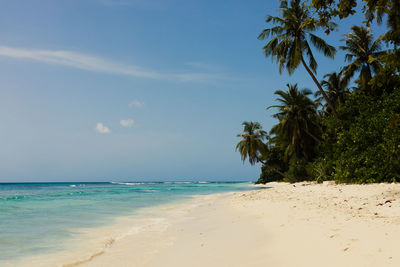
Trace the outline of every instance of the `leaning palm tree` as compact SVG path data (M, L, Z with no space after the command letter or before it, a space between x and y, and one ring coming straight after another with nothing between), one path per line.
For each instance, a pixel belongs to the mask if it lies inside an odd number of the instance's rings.
M279 119L279 123L272 128L271 133L275 135L279 141L286 145L285 158L294 158L309 160L311 159L314 153L315 143L319 143L320 141L318 137L320 133L320 128L318 123L317 108L317 104L308 97L313 93L308 89L299 90L297 84L293 85L287 84L288 90L286 91L279 90L274 93L279 96L276 100L280 102L280 105L271 106L267 108L278 108L278 112L272 116Z
M387 52L381 50L381 40L382 36L375 40L375 41L370 29L362 26L353 26L351 29L352 33L345 34L345 39L346 45L339 47L343 50L346 51L345 60L351 63L344 68L346 77L350 78L354 76L356 72L360 72L359 81L363 89L370 93L370 87L368 83L372 77L372 72L376 73L381 67L381 66L378 60L380 56Z
M310 46L309 42L319 51L328 57L333 58L336 52L335 48L329 45L321 38L312 33L321 28L321 23L316 19L311 16L309 7L304 3L299 0L291 0L289 6L288 1L281 1L281 6L279 10L282 16L278 17L268 15L266 19L267 24L271 22L278 25L268 29L264 29L258 37L258 39L263 40L272 36L273 38L265 45L263 49L266 56L270 56L279 63L279 71L281 71L285 66L290 75L302 63L321 93L325 100L332 110L335 116L338 117L335 107L330 101L316 77L317 64ZM307 64L305 58L309 59ZM329 25L332 27L333 23Z
M259 162L263 164L268 168L284 177L289 179L289 177L275 168L267 165L264 159L268 153L268 146L263 141L268 138L267 133L263 130L261 125L257 122L246 122L246 121L241 124L245 127L243 133L238 134L237 137L241 137L243 139L236 145L236 151L239 150L241 158L244 163L248 157L249 163L253 165Z
M348 90L349 81L348 77L344 76L342 70L338 73L335 72L324 75L325 80L322 81L321 84L325 89L325 94L326 93L331 102L336 108L342 106L345 100L350 93L349 88ZM331 111L329 107L325 102L324 109L328 111ZM318 90L315 94L318 98L321 94ZM323 99L319 98L316 100L320 101Z

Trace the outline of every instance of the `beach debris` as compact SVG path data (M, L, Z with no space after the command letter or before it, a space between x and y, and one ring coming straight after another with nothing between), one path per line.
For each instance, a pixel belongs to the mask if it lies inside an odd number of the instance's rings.
M395 200L387 200L383 203L379 203L375 206L382 206L389 203L393 203L391 202Z
M343 249L345 250L343 251L346 251L350 248L348 247Z

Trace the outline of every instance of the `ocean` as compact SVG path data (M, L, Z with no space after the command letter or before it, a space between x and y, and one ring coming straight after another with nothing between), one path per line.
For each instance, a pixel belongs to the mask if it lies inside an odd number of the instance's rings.
M94 229L112 224L116 218L134 215L142 209L159 205L189 200L195 195L201 195L234 191L250 190L254 188L250 182L109 182L93 183L75 182L73 183L0 183L0 266L7 265L13 265L26 258L42 254L55 253L68 249L68 245L74 240L78 240L82 233L81 229Z

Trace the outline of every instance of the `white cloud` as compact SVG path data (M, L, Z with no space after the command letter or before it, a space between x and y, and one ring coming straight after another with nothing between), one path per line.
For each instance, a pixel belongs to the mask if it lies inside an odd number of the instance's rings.
M129 103L129 107L143 107L144 105L144 103L140 101L136 100L134 100Z
M121 126L130 128L131 127L133 126L134 122L132 119L127 119L125 120L120 120L120 122Z
M104 124L100 122L98 123L97 124L95 128L96 131L101 134L110 134L111 132L110 128L104 125Z
M50 64L66 66L89 71L123 75L143 78L175 81L182 82L206 82L220 80L226 80L231 78L224 75L213 73L190 72L170 73L159 71L148 70L134 65L129 65L120 63L99 57L84 54L72 51L60 50L40 50L17 48L5 46L0 46L0 56L21 59L30 60Z

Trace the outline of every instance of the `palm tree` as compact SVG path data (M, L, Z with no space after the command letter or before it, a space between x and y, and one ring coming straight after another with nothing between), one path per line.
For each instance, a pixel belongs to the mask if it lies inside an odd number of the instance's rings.
M281 71L285 66L289 74L292 74L297 67L302 63L336 117L339 117L333 104L332 104L315 76L317 64L310 46L309 41L319 51L328 57L333 58L336 52L335 48L329 45L321 38L311 33L322 27L321 22L314 18L310 14L310 8L299 0L292 0L288 6L288 1L281 1L281 5L280 9L281 17L267 15L266 22L268 23L272 22L278 25L268 29L264 29L258 37L258 39L263 40L272 36L273 38L265 45L263 49L266 56L270 56L279 63L279 71ZM308 65L304 57L308 58ZM333 23L329 25L332 27Z
M243 133L238 134L237 137L241 137L243 139L236 145L236 151L239 150L243 163L248 158L251 165L253 165L259 162L263 163L266 167L289 179L289 177L275 168L267 165L263 158L265 158L268 153L268 147L263 141L268 137L267 133L263 130L261 125L257 122L246 122L246 121L241 124L245 127Z
M343 70L338 73L334 72L329 74L324 75L325 80L322 81L321 84L326 89L326 93L331 102L336 108L341 106L344 102L347 97L350 93L348 89L349 79L343 75ZM325 110L331 111L326 103L324 106ZM318 90L315 94L317 97L321 95ZM322 100L319 97L318 101Z
M362 87L369 93L371 93L368 83L372 77L372 72L376 73L381 67L381 66L378 60L381 55L385 54L385 51L381 51L381 40L382 36L374 41L373 35L370 29L362 26L353 26L351 29L352 33L345 34L345 39L346 45L339 48L347 52L344 60L351 63L344 68L346 77L350 78L354 76L356 72L360 71L359 80Z
M266 150L266 144L262 141L267 137L267 133L263 130L261 125L257 122L246 122L246 121L241 124L244 126L244 132L237 135L237 137L242 137L243 139L236 145L236 150L239 150L243 162L248 158L251 165L253 165L258 162L261 162L262 153Z
M271 133L275 135L279 141L284 143L286 147L285 157L295 158L308 160L313 156L314 152L315 142L319 143L320 141L318 137L320 130L318 122L317 109L317 103L312 101L308 96L313 93L308 89L299 90L297 84L293 85L287 84L288 91L279 90L274 93L279 96L276 100L282 104L268 107L267 109L272 108L278 108L279 112L272 116L279 119L279 123L271 129Z

